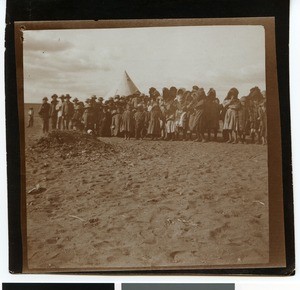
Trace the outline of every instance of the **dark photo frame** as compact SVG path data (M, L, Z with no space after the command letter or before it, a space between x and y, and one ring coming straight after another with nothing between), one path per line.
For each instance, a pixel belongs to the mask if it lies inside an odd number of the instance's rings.
M138 274L192 274L237 274L294 275L294 265L293 199L292 194L289 110L288 63L288 13L289 5L288 1L272 1L274 5L269 6L263 1L255 1L251 3L252 7L247 10L244 1L227 1L226 9L221 11L222 1L216 1L214 8L206 1L190 1L189 5L181 6L180 0L175 3L166 2L162 10L154 3L148 4L142 14L136 11L129 13L121 9L115 9L118 3L104 4L98 15L92 7L99 7L95 2L86 4L86 10L81 9L81 14L72 14L72 7L78 7L70 5L70 9L64 14L56 7L52 18L42 18L42 11L46 8L41 1L31 2L30 15L25 13L27 6L16 8L16 1L9 1L7 10L6 59L6 105L7 127L8 175L9 209L10 271L14 273L25 272L36 272L40 273L61 272L59 269L28 269L26 250L26 223L24 191L25 168L24 137L23 133L24 121L23 94L22 39L24 30L49 29L63 29L113 27L139 27L188 25L207 25L211 24L218 25L234 23L263 25L265 29L266 55L266 81L268 92L272 97L268 101L268 110L272 112L272 117L268 114L268 127L272 128L268 151L269 185L270 201L269 216L270 236L270 263L253 266L242 266L230 265L230 267L213 265L206 267L177 267L173 268L155 267L117 269L111 268L107 269L99 268L85 269L78 267L65 268L63 272L84 272ZM81 21L71 22L67 20L87 20L94 19L102 21ZM60 0L57 6L64 7L64 2ZM136 3L130 2L129 7L137 7ZM136 19L147 19L147 22ZM185 7L181 11L178 7Z

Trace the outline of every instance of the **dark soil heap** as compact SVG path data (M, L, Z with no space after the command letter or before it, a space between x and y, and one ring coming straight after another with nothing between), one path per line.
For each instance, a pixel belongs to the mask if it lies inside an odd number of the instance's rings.
M51 153L53 157L57 156L63 159L67 159L73 157L90 155L95 154L111 153L115 151L112 145L106 143L96 138L95 136L75 131L51 131L47 136L39 138L31 147L27 148L28 151L32 153L43 153L47 154Z

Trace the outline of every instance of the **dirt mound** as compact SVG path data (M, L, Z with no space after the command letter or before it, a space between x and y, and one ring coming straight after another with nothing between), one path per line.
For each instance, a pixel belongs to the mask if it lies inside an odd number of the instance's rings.
M64 159L72 157L81 156L87 155L95 153L107 153L114 152L113 146L102 141L91 135L75 131L51 131L48 135L40 138L31 146L27 149L33 153L51 153Z

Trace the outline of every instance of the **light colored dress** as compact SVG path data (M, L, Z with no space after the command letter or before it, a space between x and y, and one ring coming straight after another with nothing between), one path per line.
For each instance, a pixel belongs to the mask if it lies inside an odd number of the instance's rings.
M241 105L239 99L235 100L224 101L224 105L225 107L227 106L228 108L226 112L224 122L223 129L225 130L229 130L238 131L239 129L239 117L238 110L239 110Z

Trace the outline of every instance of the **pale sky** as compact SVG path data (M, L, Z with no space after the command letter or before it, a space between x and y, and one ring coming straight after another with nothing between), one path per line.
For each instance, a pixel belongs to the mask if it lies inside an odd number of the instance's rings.
M118 84L125 69L140 91L148 94L149 87L154 86L160 91L164 87L174 86L189 89L194 85L205 88L206 93L212 86L216 91L218 96L222 101L231 87L237 87L240 92L239 96L247 95L252 87L258 86L261 90L265 90L265 41L264 30L263 26L238 25L234 26L204 26L104 29L33 30L24 32L24 96L25 102L40 102L44 96L50 96L55 93L59 95L67 93L82 100L94 94L98 96L104 96Z

